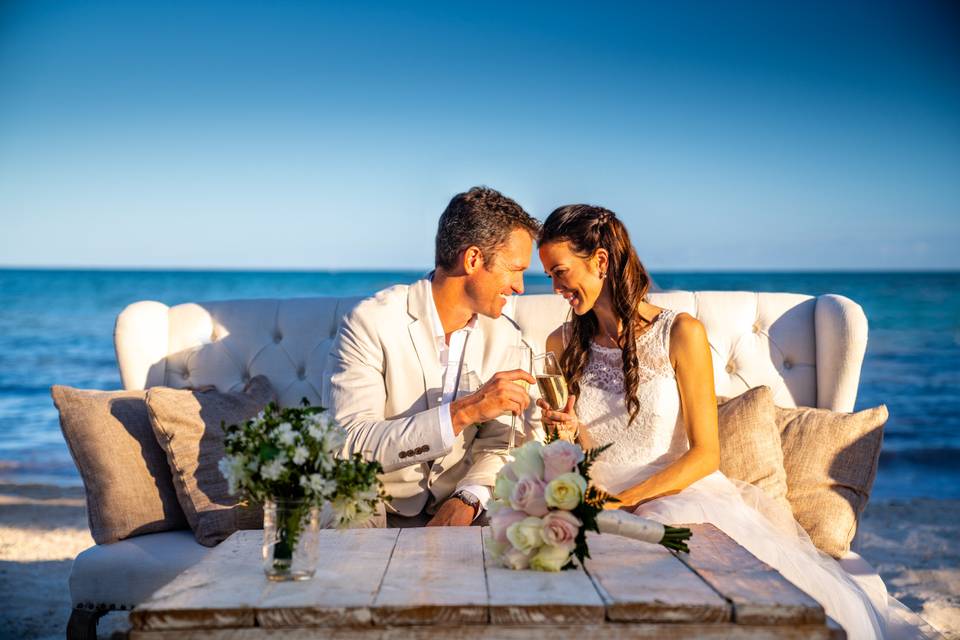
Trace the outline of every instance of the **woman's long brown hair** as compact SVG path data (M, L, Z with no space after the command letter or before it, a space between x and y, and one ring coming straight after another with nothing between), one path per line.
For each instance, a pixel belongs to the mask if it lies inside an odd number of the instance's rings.
M617 341L622 354L626 404L631 424L641 409L636 394L639 380L636 332L647 323L638 313L638 305L645 297L650 286L650 278L638 257L625 227L612 211L596 206L577 204L560 207L553 211L544 223L537 245L567 241L576 255L583 258L590 258L602 247L609 255L606 283L610 290L615 312L624 327ZM571 394L580 396L580 382L589 358L590 346L599 331L599 323L595 311L591 310L581 316L573 315L571 336L559 360Z

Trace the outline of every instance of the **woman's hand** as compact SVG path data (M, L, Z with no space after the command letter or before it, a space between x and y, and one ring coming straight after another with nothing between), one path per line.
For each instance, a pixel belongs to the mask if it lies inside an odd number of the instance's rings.
M536 403L541 410L541 421L546 431L556 431L561 439L572 443L576 441L579 431L580 423L574 409L577 396L570 395L563 409L559 411L552 410L545 400L539 398Z

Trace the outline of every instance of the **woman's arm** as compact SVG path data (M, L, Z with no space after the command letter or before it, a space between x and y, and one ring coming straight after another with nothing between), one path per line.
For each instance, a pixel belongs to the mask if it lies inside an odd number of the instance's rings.
M650 500L679 492L694 482L717 470L719 466L719 448L717 407L710 350L705 330L700 322L688 314L679 314L671 328L670 357L675 372L690 449L666 468L616 496L621 502L607 505L611 508L634 507Z

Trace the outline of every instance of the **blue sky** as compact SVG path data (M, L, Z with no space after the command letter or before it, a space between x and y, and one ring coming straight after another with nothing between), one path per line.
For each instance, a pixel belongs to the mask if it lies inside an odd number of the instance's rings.
M651 269L959 269L960 254L960 11L951 2L653 3L398 3L326 5L310 2L56 2L25 0L0 4L0 261L4 265L290 268L422 268L431 264L436 220L451 195L479 183L500 189L541 218L561 203L588 202L612 207L626 221L642 258Z

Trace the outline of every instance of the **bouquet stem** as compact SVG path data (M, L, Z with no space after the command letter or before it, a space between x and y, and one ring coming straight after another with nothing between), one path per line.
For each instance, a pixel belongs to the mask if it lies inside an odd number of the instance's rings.
M655 544L659 544L671 550L690 553L686 541L693 535L689 529L669 526L619 510L607 510L597 515L597 524L600 533L607 533Z

